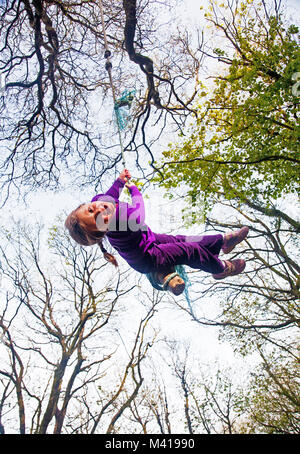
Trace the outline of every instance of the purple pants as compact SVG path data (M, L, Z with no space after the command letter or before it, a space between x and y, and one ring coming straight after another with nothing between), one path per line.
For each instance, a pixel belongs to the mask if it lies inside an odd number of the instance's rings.
M202 270L209 273L216 274L224 271L224 263L218 258L223 242L223 234L211 235L195 236L155 234L156 242L151 246L147 252L147 257L141 269L139 265L139 269L132 264L134 268L141 272L146 273L155 271L168 272L176 265L186 265L192 268Z

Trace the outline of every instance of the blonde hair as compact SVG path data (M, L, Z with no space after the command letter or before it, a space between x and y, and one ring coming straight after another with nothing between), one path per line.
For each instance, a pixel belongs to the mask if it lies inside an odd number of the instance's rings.
M112 264L117 267L118 264L115 258L112 254L108 253L103 244L103 240L105 236L105 232L101 232L99 231L92 233L86 231L84 226L80 222L78 215L78 210L85 204L81 204L74 210L69 214L65 222L65 226L68 230L71 237L79 244L85 246L90 246L96 244L98 244L102 252L105 259Z

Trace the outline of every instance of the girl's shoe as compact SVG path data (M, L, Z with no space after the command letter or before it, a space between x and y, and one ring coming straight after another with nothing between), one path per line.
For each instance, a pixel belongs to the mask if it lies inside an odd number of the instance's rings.
M223 253L226 254L230 253L235 247L238 244L244 240L247 236L249 232L249 227L244 226L236 232L231 232L224 235L224 239L223 243L222 248Z
M213 275L213 279L220 280L230 276L234 276L239 274L243 272L245 268L246 265L245 260L241 259L235 259L237 260L228 261L224 261L225 263L225 268L223 272L216 274Z
M157 279L163 286L163 290L168 290L172 293L177 296L181 294L182 294L185 289L185 283L183 279L176 273L174 272L175 273L170 273L166 275L165 275L161 273L157 273Z

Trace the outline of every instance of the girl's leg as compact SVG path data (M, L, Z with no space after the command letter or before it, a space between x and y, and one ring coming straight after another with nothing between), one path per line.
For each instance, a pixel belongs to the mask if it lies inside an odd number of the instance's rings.
M220 280L230 276L234 276L239 274L243 271L244 271L246 265L245 260L241 259L234 259L236 260L229 261L225 261L225 268L223 272L217 274L213 274L213 278L217 280Z
M201 244L205 248L209 249L212 254L217 255L219 254L224 242L224 236L220 234L214 235L205 235L193 236L179 235L173 236L175 235L159 234L155 234L156 240L156 244L177 243L197 243Z
M222 246L222 250L224 254L227 254L231 252L235 247L237 245L243 241L247 236L249 232L249 227L245 226L240 229L239 230L234 232L230 232L224 235L224 241Z
M188 236L179 235L175 236L167 235L156 235L158 241L148 252L151 257L153 266L156 270L163 271L177 265L186 265L192 268L198 269L215 274L221 273L224 269L224 263L218 257L220 251L223 243L223 235L218 235Z
M157 234L155 233L156 242L154 243L159 244L173 243L182 242L186 242L186 238L188 238L184 235L177 235L161 234Z

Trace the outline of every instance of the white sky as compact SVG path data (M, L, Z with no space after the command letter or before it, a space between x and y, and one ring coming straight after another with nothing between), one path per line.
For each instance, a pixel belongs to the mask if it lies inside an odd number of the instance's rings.
M216 331L212 328L202 328L194 322L191 322L185 315L181 314L177 311L173 312L171 307L160 310L162 312L155 319L160 325L165 336L181 338L193 342L195 351L199 351L199 358L208 361L215 357L231 363L234 357L232 349L229 345L224 343L220 344L218 340ZM27 218L33 216L41 217L46 225L51 226L57 214L63 210L69 210L74 208L83 201L91 199L95 193L87 188L85 192L78 194L72 191L60 193L60 192L55 193L46 191L41 191L33 195L27 205L20 209L19 213ZM147 213L146 219L151 228L155 231L163 233L165 227L168 220L175 215L175 220L180 226L180 211L171 209L167 206L167 201L162 199L158 190L154 199L153 192L151 189L151 200L145 199ZM197 22L197 16L200 6L204 4L203 0L185 0L186 10L186 17L189 17L190 23ZM288 0L289 7L300 12L300 0ZM182 230L177 233L195 233L196 225L189 232ZM149 221L149 213L155 212L155 216ZM200 305L204 303L200 301L196 303ZM128 315L130 315L130 308L128 308Z

